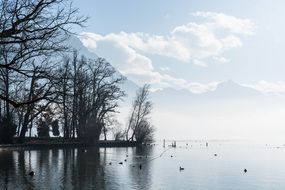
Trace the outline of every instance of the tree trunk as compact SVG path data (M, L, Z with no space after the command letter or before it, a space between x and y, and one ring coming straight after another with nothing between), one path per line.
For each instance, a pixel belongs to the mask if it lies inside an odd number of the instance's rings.
M19 140L20 142L24 142L25 135L27 131L29 122L30 115L34 107L34 103L27 105L27 110L25 116L24 114L24 119L22 128L20 134ZM36 80L35 73L34 71L30 86L29 96L28 99L31 100L33 98L34 94L34 85Z
M107 141L107 137L106 128L104 125L103 129L104 137L104 141Z
M24 142L25 135L27 131L29 122L29 118L31 110L31 106L29 105L27 109L28 109L24 117L24 119L22 127L19 138L20 142Z

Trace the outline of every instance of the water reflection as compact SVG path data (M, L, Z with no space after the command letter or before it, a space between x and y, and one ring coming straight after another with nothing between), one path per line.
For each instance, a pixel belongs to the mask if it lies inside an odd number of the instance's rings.
M119 189L126 189L130 184L126 182L131 180L131 186L135 189L149 189L150 183L145 184L145 181L151 181L150 176L150 170L151 162L147 162L151 156L151 149L141 148L104 148L100 149L96 148L88 148L87 150L83 149L53 149L31 150L14 150L0 151L0 189ZM27 174L32 170L36 174L32 177ZM138 169L140 164L142 164L142 170ZM117 164L123 160L123 165Z
M150 189L152 183L151 182L151 166L152 162L150 161L152 154L152 149L151 149L144 147L139 147L135 149L135 156L132 157L132 163L133 161L135 167L132 167L134 168L130 170L130 175L134 189ZM137 169L141 163L141 169Z
M0 184L1 184L0 188L3 189L8 189L8 185L10 176L15 176L15 166L13 158L13 152L8 152L1 156L0 163L0 169L1 167L0 174Z
M87 151L80 149L53 149L31 150L14 150L4 151L0 149L0 190L5 189L13 190L16 189L38 190L47 189L65 189L69 190L76 189L109 189L119 190L132 189L136 190L161 189L180 189L223 190L272 189L281 190L285 189L285 166L283 163L285 159L285 148L274 148L259 146L236 145L232 144L227 145L213 144L206 148L198 143L186 149L186 145L175 148L149 147L127 148L88 148ZM31 171L34 171L36 175L32 177L27 174ZM186 169L182 171L179 170L180 165ZM244 174L244 168L247 168L248 172ZM140 163L142 166L141 170L139 167ZM217 153L218 157L213 155Z

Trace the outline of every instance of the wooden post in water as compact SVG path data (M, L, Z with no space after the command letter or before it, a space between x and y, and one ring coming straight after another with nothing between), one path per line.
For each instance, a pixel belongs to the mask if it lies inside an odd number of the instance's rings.
M176 141L173 141L172 146L173 147L175 148L176 146Z

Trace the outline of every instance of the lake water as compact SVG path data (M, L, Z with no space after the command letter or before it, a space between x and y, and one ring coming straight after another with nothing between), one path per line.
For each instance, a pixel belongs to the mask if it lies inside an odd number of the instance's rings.
M285 148L281 145L278 147L271 145L222 142L210 142L207 148L204 142L179 142L176 148L163 148L161 144L159 145L136 148L88 148L86 152L79 148L71 149L15 150L0 150L0 189L68 189L105 189L124 190L129 189L140 190L142 189L165 190L192 190L263 190L285 190ZM27 174L32 170L36 174L32 177ZM185 168L185 170L179 171L180 166ZM139 170L139 164L143 166ZM246 174L244 171L245 167L247 170ZM119 162L123 162L122 166Z

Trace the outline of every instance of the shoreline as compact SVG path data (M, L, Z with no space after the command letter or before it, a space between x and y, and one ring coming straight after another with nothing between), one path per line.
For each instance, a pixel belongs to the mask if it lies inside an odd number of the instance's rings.
M92 147L99 147L97 148L106 147L136 147L140 145L142 145L134 141L114 141L110 140L108 141L100 141L96 144L87 144L80 142L54 142L50 141L44 142L30 142L19 144L0 144L0 150L3 149L29 149L48 148L73 148Z

